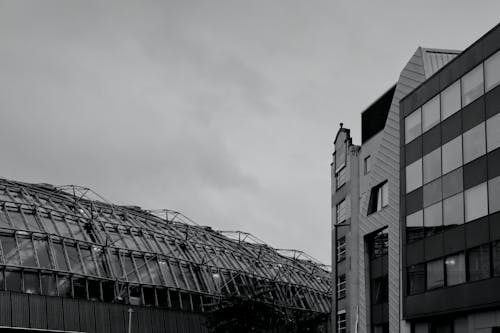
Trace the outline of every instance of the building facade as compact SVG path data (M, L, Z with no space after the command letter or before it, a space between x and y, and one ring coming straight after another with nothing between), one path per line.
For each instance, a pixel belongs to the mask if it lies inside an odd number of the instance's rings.
M337 282L332 302L332 319L338 332L391 332L409 331L409 327L403 319L401 304L400 236L399 203L400 116L399 101L457 55L457 51L418 48L402 71L396 84L385 93L363 112L361 117L362 139L361 145L353 145L349 130L341 126L335 139L331 176L332 180L332 279Z
M166 210L147 211L135 206L121 206L108 202L88 189L75 186L56 187L48 184L32 184L0 179L0 332L21 331L122 333L127 331L144 333L163 332L207 332L215 326L209 324L213 314L218 314L216 325L234 322L236 317L244 318L256 314L237 312L241 305L250 302L256 308L263 309L279 327L294 323L294 327L285 329L289 332L304 330L311 332L324 332L328 330L328 319L330 312L331 287L330 274L321 264L300 251L275 249L246 233L217 231L196 224L178 212Z
M500 26L496 26L408 95L401 101L400 122L400 215L401 225L403 288L403 316L412 326L413 332L498 332L500 328Z

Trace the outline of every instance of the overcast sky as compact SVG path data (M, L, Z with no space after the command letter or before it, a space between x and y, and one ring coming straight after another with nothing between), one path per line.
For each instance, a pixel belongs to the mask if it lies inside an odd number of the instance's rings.
M463 49L500 21L500 1L316 1L312 0L180 1L42 1L0 0L0 176L21 181L89 186L113 203L179 210L201 224L224 230L244 230L254 234L275 247L302 249L326 263L330 262L330 170L332 142L341 121L352 129L356 142L360 141L360 112L397 80L399 72L418 46Z

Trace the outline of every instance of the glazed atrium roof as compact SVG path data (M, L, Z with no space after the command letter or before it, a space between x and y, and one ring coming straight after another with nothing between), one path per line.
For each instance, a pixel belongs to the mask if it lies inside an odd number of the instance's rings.
M242 295L255 297L264 302L291 309L316 313L329 313L332 284L327 267L300 251L274 249L248 233L218 231L197 224L179 212L168 210L147 211L135 206L123 206L112 204L89 189L76 186L54 186L46 184L32 184L0 179L0 289L29 293L89 299L99 301L116 302L199 311L205 311L226 296Z

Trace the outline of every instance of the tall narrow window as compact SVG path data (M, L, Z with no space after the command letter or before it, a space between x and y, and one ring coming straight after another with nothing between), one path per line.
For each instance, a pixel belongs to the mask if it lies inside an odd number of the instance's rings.
M422 186L422 159L420 159L406 167L406 193L408 193Z
M346 295L346 276L344 275L342 275L337 277L337 299L344 298Z
M345 333L347 332L346 323L346 314L345 310L340 310L342 311L337 312L337 333Z
M461 108L461 101L460 84L459 80L447 88L441 93L441 119L443 120L447 118L456 112Z
M488 208L487 189L486 182L466 190L464 193L465 203L465 221L468 222L474 220L483 216L488 213Z
M343 186L346 182L346 167L344 167L338 171L335 176L336 180L336 189L338 189Z
M461 81L462 83L462 107L467 105L479 97L484 93L483 80L483 65L481 64L475 68L462 77Z
M488 91L500 84L500 51L493 55L488 58L485 62L485 79L486 91Z
M485 124L484 122L483 122L463 134L463 146L464 164L469 162L485 154L486 152Z
M490 259L489 244L486 244L467 251L468 271L468 280L472 281L484 279L490 277Z
M496 115L488 119L487 119L486 123L487 139L487 151L489 152L494 150L500 147L500 133L499 129L500 127L500 114L496 114Z
M440 122L440 101L439 94L423 105L422 110L422 131L424 132L430 129Z
M409 143L410 142L417 137L421 135L422 131L421 120L421 109L419 108L407 117L406 116L405 123L405 143Z
M369 155L364 158L364 173L365 175L369 173L371 170L371 156Z
M432 261L427 263L427 288L428 290L437 288L445 286L444 285L444 274L443 259L439 259L439 260Z
M370 199L368 208L367 213L368 215L381 210L388 205L389 201L388 181L385 181L380 184L372 188L370 195Z
M339 262L345 259L346 255L346 241L345 237L342 237L337 240L336 248L337 250L337 262Z
M445 260L446 274L446 281L447 286L451 286L465 282L465 257L463 253L460 253L452 256L448 256Z
M425 291L425 264L418 264L420 265L415 265L408 267L407 272L408 270L408 291L410 295L420 293Z
M340 202L340 203L336 205L336 220L337 224L344 222L346 219L346 201L345 199Z
M407 241L410 242L418 240L423 238L423 212L424 211L420 210L406 217L406 229Z

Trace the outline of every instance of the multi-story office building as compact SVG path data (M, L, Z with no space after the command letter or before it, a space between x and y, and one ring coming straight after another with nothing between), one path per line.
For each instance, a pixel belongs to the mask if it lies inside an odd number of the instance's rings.
M494 28L442 68L401 101L400 122L400 168L400 211L402 247L403 297L403 317L412 323L414 332L498 332L500 328L500 25Z
M331 169L332 189L332 268L333 280L337 282L332 301L332 320L337 332L396 332L408 330L408 326L404 324L401 308L401 298L399 194L400 126L399 104L400 100L436 72L445 64L456 56L459 52L453 51L418 48L402 71L396 84L392 87L362 113L362 145L354 145L349 130L341 125L334 142L335 150Z

